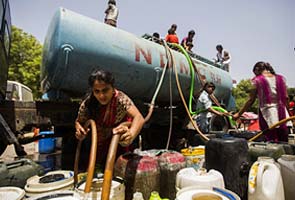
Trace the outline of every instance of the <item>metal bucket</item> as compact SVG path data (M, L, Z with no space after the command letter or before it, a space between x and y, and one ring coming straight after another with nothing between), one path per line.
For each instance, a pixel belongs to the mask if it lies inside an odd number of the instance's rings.
M25 186L26 196L31 196L38 195L43 193L47 193L53 191L58 191L62 190L71 189L73 188L73 181L74 183L73 174L75 174L71 171L60 170L56 171L49 172L42 176L34 176L30 178L27 180L27 184Z
M81 181L76 185L75 190L78 192L82 199L86 200L86 199L90 200L91 199L97 199L97 200L101 199L102 187L103 181L103 177L101 176L99 177L93 178L91 189L91 192L87 193L84 192L86 181L84 180ZM125 200L125 188L124 181L122 178L118 177L114 177L111 184L111 188L109 200Z

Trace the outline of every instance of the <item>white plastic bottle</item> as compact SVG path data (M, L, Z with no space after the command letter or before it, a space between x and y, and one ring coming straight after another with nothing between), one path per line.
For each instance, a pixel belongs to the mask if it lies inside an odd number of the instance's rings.
M141 192L135 192L133 195L133 199L131 200L144 200L143 195Z

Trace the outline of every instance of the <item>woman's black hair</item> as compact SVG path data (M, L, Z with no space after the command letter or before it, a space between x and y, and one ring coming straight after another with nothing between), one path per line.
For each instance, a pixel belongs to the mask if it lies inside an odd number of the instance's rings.
M261 61L257 62L254 66L252 72L253 70L254 74L257 69L259 75L263 72L261 71L267 70L271 73L275 75L276 74L272 66L268 63L262 62L264 61Z
M113 86L115 81L113 76L111 72L102 70L94 70L96 71L92 72L88 79L88 85L91 87L93 87L93 85L96 80L98 81L102 81L106 83L107 84L111 84L109 85Z
M92 72L88 79L88 84L90 87L90 89L87 95L87 99L85 103L85 105L88 109L90 117L90 118L95 119L97 116L99 112L100 106L101 106L99 102L95 97L93 94L92 89L93 86L95 81L102 81L106 83L106 84L110 84L113 88L115 80L111 72L102 70L96 70Z

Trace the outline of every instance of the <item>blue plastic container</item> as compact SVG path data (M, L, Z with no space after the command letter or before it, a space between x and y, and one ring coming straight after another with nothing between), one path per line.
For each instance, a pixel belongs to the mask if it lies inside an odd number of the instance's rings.
M55 151L55 138L47 138L45 139L40 139L39 142L39 153L51 153ZM45 131L38 133L41 135L49 134L53 134L55 132L49 131Z

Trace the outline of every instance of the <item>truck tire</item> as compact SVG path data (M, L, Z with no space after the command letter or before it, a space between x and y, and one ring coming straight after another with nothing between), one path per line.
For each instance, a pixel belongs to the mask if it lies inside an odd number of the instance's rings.
M7 144L2 140L0 140L0 157L6 149L7 148Z

